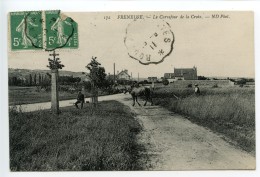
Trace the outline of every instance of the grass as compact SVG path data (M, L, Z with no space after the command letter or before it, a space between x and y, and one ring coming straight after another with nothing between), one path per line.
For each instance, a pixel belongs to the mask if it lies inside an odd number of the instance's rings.
M107 170L141 170L142 167L137 163L138 156L136 136L141 129L140 125L135 119L129 108L115 101L101 102L94 112L90 106L85 107L81 111L73 107L61 108L62 113L57 116L52 114L48 111L39 111L27 113L17 112L13 110L9 111L10 122L10 165L11 171L84 171Z
M36 103L47 102L51 101L51 92L41 91L37 92L36 89L37 91L36 87L23 87L9 86L9 105L18 105ZM59 94L59 100L65 100L72 99L76 99L77 95L77 92L73 93L68 92L64 91L60 91ZM90 93L85 93L85 97L89 97L90 95ZM107 93L103 92L98 95L107 95Z
M188 117L191 121L209 128L214 131L223 134L230 140L237 145L248 152L255 154L255 93L253 88L226 87L224 88L215 88L201 87L201 94L198 96L194 95L192 88L174 88L169 86L156 89L154 93L154 100L155 104L165 107L172 111L179 113ZM179 99L175 99L174 95L180 98Z
M36 91L36 87L9 87L9 105L14 105L29 104L34 103L47 102L51 100L51 93L49 92L42 91L38 92ZM68 92L60 92L59 95L60 100L73 99L75 99L77 95L77 93L72 94Z

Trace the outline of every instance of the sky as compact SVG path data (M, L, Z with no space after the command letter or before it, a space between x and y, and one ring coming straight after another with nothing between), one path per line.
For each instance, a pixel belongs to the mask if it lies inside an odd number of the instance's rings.
M73 71L87 71L85 67L90 61L93 56L97 57L97 60L104 66L107 73L113 74L113 65L115 62L116 72L125 69L135 77L139 74L141 78L151 77L152 76L161 77L166 73L172 73L174 68L190 68L196 65L199 75L211 77L215 76L224 77L254 77L255 73L254 68L254 47L253 14L250 12L145 12L131 12L97 13L91 12L85 13L73 12L62 12L66 15L70 17L78 23L79 39L79 49L62 49L57 51L62 62L65 65L64 70ZM163 62L158 64L143 65L128 56L129 50L125 45L124 41L129 24L133 23L133 19L118 19L118 15L126 15L139 15L158 16L158 19L146 19L143 27L137 28L134 32L137 36L144 31L153 33L156 29L151 26L167 22L170 26L170 30L174 33L175 41L173 45L173 49L169 56L165 58ZM48 64L49 52L41 51L9 51L8 62L9 68L38 69L49 69L45 66ZM228 18L211 18L215 14L228 16ZM139 35L139 41L148 37L144 35ZM105 20L103 16L110 16L110 20ZM181 15L191 17L180 19ZM170 18L173 16L179 16L176 18ZM200 16L202 18L194 18ZM153 25L146 25L150 23Z

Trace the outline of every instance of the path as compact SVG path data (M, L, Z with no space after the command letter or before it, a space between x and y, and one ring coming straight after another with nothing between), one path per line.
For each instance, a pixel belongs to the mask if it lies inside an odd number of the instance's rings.
M19 111L20 109L23 112L30 112L40 110L50 109L51 107L51 102L43 102L41 103L25 104L17 106L9 106L9 108L13 108L13 107ZM115 94L113 95L99 96L98 100L100 101L115 100L119 98L117 97L122 97L121 94ZM72 100L67 100L59 101L59 106L62 107L72 106L76 101L76 99L70 99ZM90 101L90 98L85 98L85 101Z
M118 95L100 96L98 101L111 100L116 100L130 107L132 111L136 113L137 119L144 128L138 136L139 143L145 147L145 151L142 152L143 156L140 160L140 164L145 164L145 170L194 170L205 169L209 170L224 169L255 169L255 157L231 145L225 141L220 136L201 126L196 125L180 115L173 113L164 108L157 106L153 106L139 107L137 104L134 108L132 105L132 100L130 94L116 94ZM41 109L50 109L51 104L49 103L41 103L22 105L21 108L23 112L33 111ZM60 101L60 107L70 106L77 100L66 100L64 101ZM139 100L139 102L143 104L143 101Z
M131 108L131 110L137 114L137 119L143 127L143 131L139 135L139 143L143 145L147 151L143 152L144 157L149 157L148 163L146 158L141 159L141 164L145 164L145 170L180 170L219 169L255 169L255 157L254 157L246 152L235 147L223 140L220 136L201 126L196 125L185 118L168 110L158 106L152 106L140 107L136 105L134 108L132 105L132 101L129 96L123 96L117 100ZM140 102L145 103L140 100Z

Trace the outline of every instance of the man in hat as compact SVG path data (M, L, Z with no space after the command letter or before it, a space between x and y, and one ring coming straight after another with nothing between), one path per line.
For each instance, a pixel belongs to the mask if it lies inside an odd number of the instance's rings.
M195 83L195 94L198 95L200 94L200 90L197 83L196 85Z
M78 104L79 103L81 103L81 110L83 108L83 104L85 101L84 96L85 95L81 93L81 91L78 92L77 101L75 103L76 108L79 109Z

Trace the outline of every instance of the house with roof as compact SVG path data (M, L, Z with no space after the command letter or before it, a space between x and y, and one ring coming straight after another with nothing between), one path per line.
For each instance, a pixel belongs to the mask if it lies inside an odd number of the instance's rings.
M131 78L132 77L128 74L128 70L124 69L126 70L123 70L117 74L116 79L119 80L130 80Z
M174 73L165 73L164 75L164 79L174 79L175 77L174 78Z
M193 68L174 68L174 75L175 79L180 80L196 80L198 79L197 72L197 67L194 66Z
M122 70L120 73L118 70L116 75L115 73L115 77L113 74L107 73L109 74L105 77L109 80L114 80L115 78L115 81L129 81L133 78L128 74L128 70L124 69L126 70Z
M174 68L174 73L165 73L164 75L164 79L173 80L196 80L198 79L197 72L197 67L194 66L193 68Z
M157 82L158 80L158 78L156 77L148 77L148 82Z

